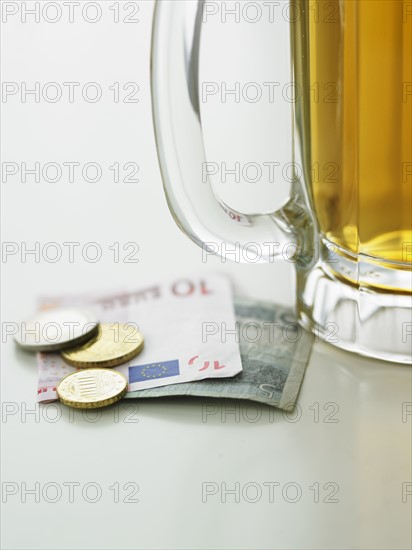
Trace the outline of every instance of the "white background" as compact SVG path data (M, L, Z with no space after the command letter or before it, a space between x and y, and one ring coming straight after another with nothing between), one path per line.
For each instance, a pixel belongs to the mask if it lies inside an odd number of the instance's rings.
M401 416L411 401L411 369L357 357L316 343L299 397L296 417L248 404L184 399L122 403L119 408L106 410L94 423L77 412L71 417L67 408L35 406L37 372L33 355L18 351L10 339L3 345L1 368L2 416L2 547L7 548L117 548L358 548L367 549L411 547L411 495L402 501L402 491L411 480L411 416ZM217 257L202 261L202 252L181 233L171 218L163 194L152 129L149 72L152 1L138 2L138 23L115 23L112 1L101 2L102 20L90 25L78 11L72 24L66 14L55 24L28 16L24 23L20 11L2 24L3 80L32 88L35 82L98 82L104 94L96 104L84 101L77 87L73 104L65 96L54 104L28 96L25 104L19 93L3 100L3 163L98 162L104 171L100 181L92 184L79 177L71 184L66 177L57 183L22 181L20 173L2 181L2 241L16 243L19 252L2 260L2 322L18 322L34 310L39 295L139 287L168 275L213 269L229 274L240 293L293 306L293 271L287 263L260 265L222 263ZM52 240L63 249L63 258L55 264L30 255L24 263L20 251L39 242L41 249ZM113 172L107 168L117 162L139 164L138 183L113 182ZM134 242L139 245L138 263L114 262L112 244ZM91 264L81 255L82 246L94 240L102 249L102 260ZM123 103L123 83L138 82L138 103ZM283 127L277 143L282 155L289 155L284 145L290 129ZM64 242L81 242L71 264ZM39 503L32 494L23 499L24 482L29 490L39 483ZM94 485L85 491L85 483L99 484L101 500L91 503ZM327 482L338 488L334 503L324 502L331 490L324 487ZM110 85L120 82L121 100L114 103ZM228 52L231 36L219 37L221 52ZM61 499L53 504L54 491L47 483L60 484ZM227 58L223 53L214 78L221 78ZM215 495L201 496L204 482L218 491ZM138 484L137 502L123 502ZM252 40L246 40L244 59L251 59ZM67 482L79 483L70 502ZM132 10L119 3L120 20ZM267 484L277 482L272 503ZM239 498L230 493L224 498L225 483L228 490L237 488ZM286 44L272 55L288 56ZM10 2L19 8L32 6L33 2ZM4 495L5 486L16 488L16 495ZM260 488L262 495L255 503L251 502ZM114 488L118 482L120 491L117 503ZM320 502L314 502L318 483ZM243 151L245 163L253 155ZM298 488L302 498L293 503ZM225 157L220 145L215 154ZM210 56L219 46L214 42Z

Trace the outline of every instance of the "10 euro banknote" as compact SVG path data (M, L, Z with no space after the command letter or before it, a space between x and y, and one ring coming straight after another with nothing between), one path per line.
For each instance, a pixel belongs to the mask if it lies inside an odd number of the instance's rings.
M232 377L242 370L239 345L235 337L222 342L221 328L235 329L236 321L234 313L231 283L226 277L218 274L208 274L204 276L192 276L171 280L142 289L102 295L70 296L41 299L41 307L81 305L93 309L100 322L129 324L131 332L138 330L143 334L145 341L143 351L135 358L115 369L129 377L129 391L139 390L211 378ZM45 402L57 399L56 387L62 378L77 369L68 365L59 353L38 353L38 402Z

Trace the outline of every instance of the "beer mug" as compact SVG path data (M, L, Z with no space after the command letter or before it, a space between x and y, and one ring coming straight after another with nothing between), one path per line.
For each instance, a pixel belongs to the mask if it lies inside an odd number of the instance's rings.
M289 185L273 185L276 207L273 212L245 213L237 211L219 197L211 183L202 176L202 166L206 163L199 95L199 51L206 10L216 9L222 3L198 1L159 1L155 9L152 43L152 101L158 153L168 205L178 226L205 250L218 253L236 246L242 247L251 261L270 261L287 256L296 268L297 316L301 325L337 347L367 356L402 363L411 362L412 336L411 270L412 250L412 142L412 2L399 0L292 0L286 2L290 21L291 81L295 88L295 101L291 102L293 122L293 176ZM319 167L327 172L327 177L319 178ZM315 97L323 89L323 100Z

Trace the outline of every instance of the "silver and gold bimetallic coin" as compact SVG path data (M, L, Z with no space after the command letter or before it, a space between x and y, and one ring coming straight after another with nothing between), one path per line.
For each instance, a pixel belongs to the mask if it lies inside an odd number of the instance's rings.
M83 409L98 408L107 406L120 400L127 393L128 382L126 377L122 374L114 370L106 369L97 369L88 369L80 370L70 374L61 380L57 387L57 393L61 402L71 407Z
M144 339L141 333L130 324L124 324L115 323L113 324L100 324L97 336L80 347L62 352L63 359L69 364L78 368L104 368L117 366L130 360L140 353L143 348L144 343Z

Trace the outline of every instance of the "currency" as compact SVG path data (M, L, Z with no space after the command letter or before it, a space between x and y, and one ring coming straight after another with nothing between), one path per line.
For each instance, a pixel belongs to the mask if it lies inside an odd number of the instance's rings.
M228 338L223 342L225 329L234 331L236 322L234 313L231 284L223 275L213 273L205 275L193 275L170 280L141 289L110 294L96 294L85 296L43 298L40 305L44 307L51 303L66 306L85 304L93 308L102 323L127 323L144 334L146 345L139 355L115 369L129 377L129 389L131 391L210 378L232 377L242 370L239 345L234 336ZM38 356L38 402L47 402L57 399L56 387L61 378L75 369L66 362L60 354L41 352ZM129 375L129 367L135 367Z
M103 324L99 325L98 333L94 339L88 341L80 347L68 350L61 354L63 358L68 364L79 368L102 367L113 367L129 361L139 354L143 348L144 342L143 336L134 326L125 324L114 323L112 324Z
M81 370L70 374L61 380L57 387L57 394L61 402L73 408L97 408L107 406L121 399L127 391L127 378L123 375L113 370L93 368Z
M260 302L244 298L235 298L236 323L243 370L232 378L211 379L133 390L130 385L126 398L148 398L174 396L197 396L213 398L223 398L246 399L287 410L293 410L309 359L313 342L313 335L305 331L297 324L296 319L290 309L267 302ZM38 402L47 402L56 399L55 387L61 378L74 370L60 359L59 354L39 354ZM130 379L133 375L133 364L122 371Z
M270 303L255 301L238 297L235 301L235 310L238 323L239 342L243 367L243 371L231 379L207 380L128 392L125 398L148 398L174 396L198 396L214 398L230 398L251 400L290 411L294 408L312 348L313 335L300 328L290 309ZM130 366L129 373L134 368Z
M53 351L60 350L79 345L96 335L98 330L98 324L96 316L92 311L77 307L60 307L45 310L40 312L34 317L25 322L21 323L20 330L16 333L15 338L16 343L21 347L27 350L36 351Z

